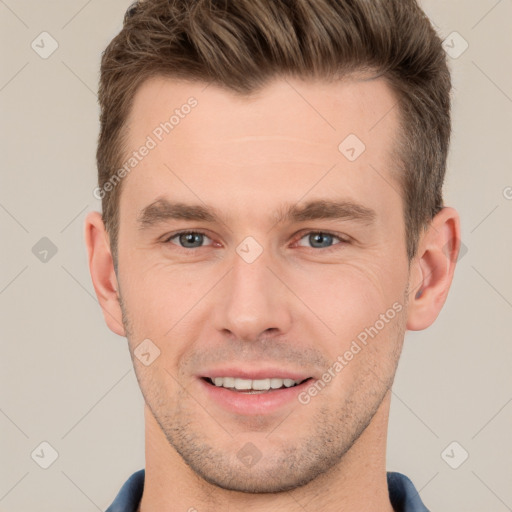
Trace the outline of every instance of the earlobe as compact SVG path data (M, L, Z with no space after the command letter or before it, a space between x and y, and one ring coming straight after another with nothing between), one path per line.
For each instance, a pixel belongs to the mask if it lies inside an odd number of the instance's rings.
M126 335L122 321L122 313L119 300L117 278L115 274L112 256L110 249L108 236L100 212L88 212L85 222L85 242L87 247L89 268L93 284L98 301L102 309L105 320L110 330L119 335L125 337Z
M409 301L407 325L407 330L423 330L432 324L439 314L446 300L452 282L460 246L460 223L458 213L452 208L445 207L435 216L430 225L419 241L417 255L411 263L411 268L409 284Z

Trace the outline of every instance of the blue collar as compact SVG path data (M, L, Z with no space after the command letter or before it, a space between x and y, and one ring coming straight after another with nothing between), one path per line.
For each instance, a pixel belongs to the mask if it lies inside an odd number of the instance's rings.
M390 500L395 512L429 512L421 500L419 494L411 480L406 476L397 472L387 472L387 478ZM145 476L145 470L141 469L130 476L124 484L113 502L106 512L137 512L142 496Z

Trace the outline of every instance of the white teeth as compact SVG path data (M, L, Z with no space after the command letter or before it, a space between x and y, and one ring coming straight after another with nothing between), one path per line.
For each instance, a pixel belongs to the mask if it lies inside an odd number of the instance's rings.
M283 386L283 382L282 379L275 378L271 378L273 379L270 379L270 385L272 389L277 389Z
M261 380L253 380L252 383L252 389L257 390L269 390L271 386L270 383L270 379L263 379Z
M235 387L235 379L230 377L223 377L225 378L221 378L223 382L221 382L220 386L230 387L231 388ZM216 383L216 385L220 385L218 384Z
M215 386L234 389L244 391L250 390L261 391L267 391L271 389L278 389L284 387L288 388L300 383L300 379L296 381L291 379L271 378L254 380L229 377L216 377L211 379Z
M236 378L234 382L234 385L235 389L240 390L247 390L251 389L252 381L247 379Z

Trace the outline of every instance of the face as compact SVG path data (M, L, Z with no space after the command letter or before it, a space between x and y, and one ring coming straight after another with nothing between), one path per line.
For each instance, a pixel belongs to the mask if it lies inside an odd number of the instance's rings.
M251 492L275 492L305 484L339 463L374 417L386 396L394 376L405 330L408 271L402 201L391 154L398 125L393 94L383 79L331 83L276 80L248 99L214 87L160 78L147 81L137 93L128 124L129 154L145 144L151 147L123 180L120 207L118 278L124 322L137 377L147 405L170 445L200 477L223 488ZM151 348L144 365L133 353L145 339Z

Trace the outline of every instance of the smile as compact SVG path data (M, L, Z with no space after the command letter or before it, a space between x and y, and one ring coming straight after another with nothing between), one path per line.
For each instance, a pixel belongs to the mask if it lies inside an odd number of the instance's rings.
M295 380L287 378L275 378L257 379L255 380L231 377L215 377L213 378L205 378L206 381L215 386L224 388L239 392L252 393L263 393L296 386L310 379L299 380Z

